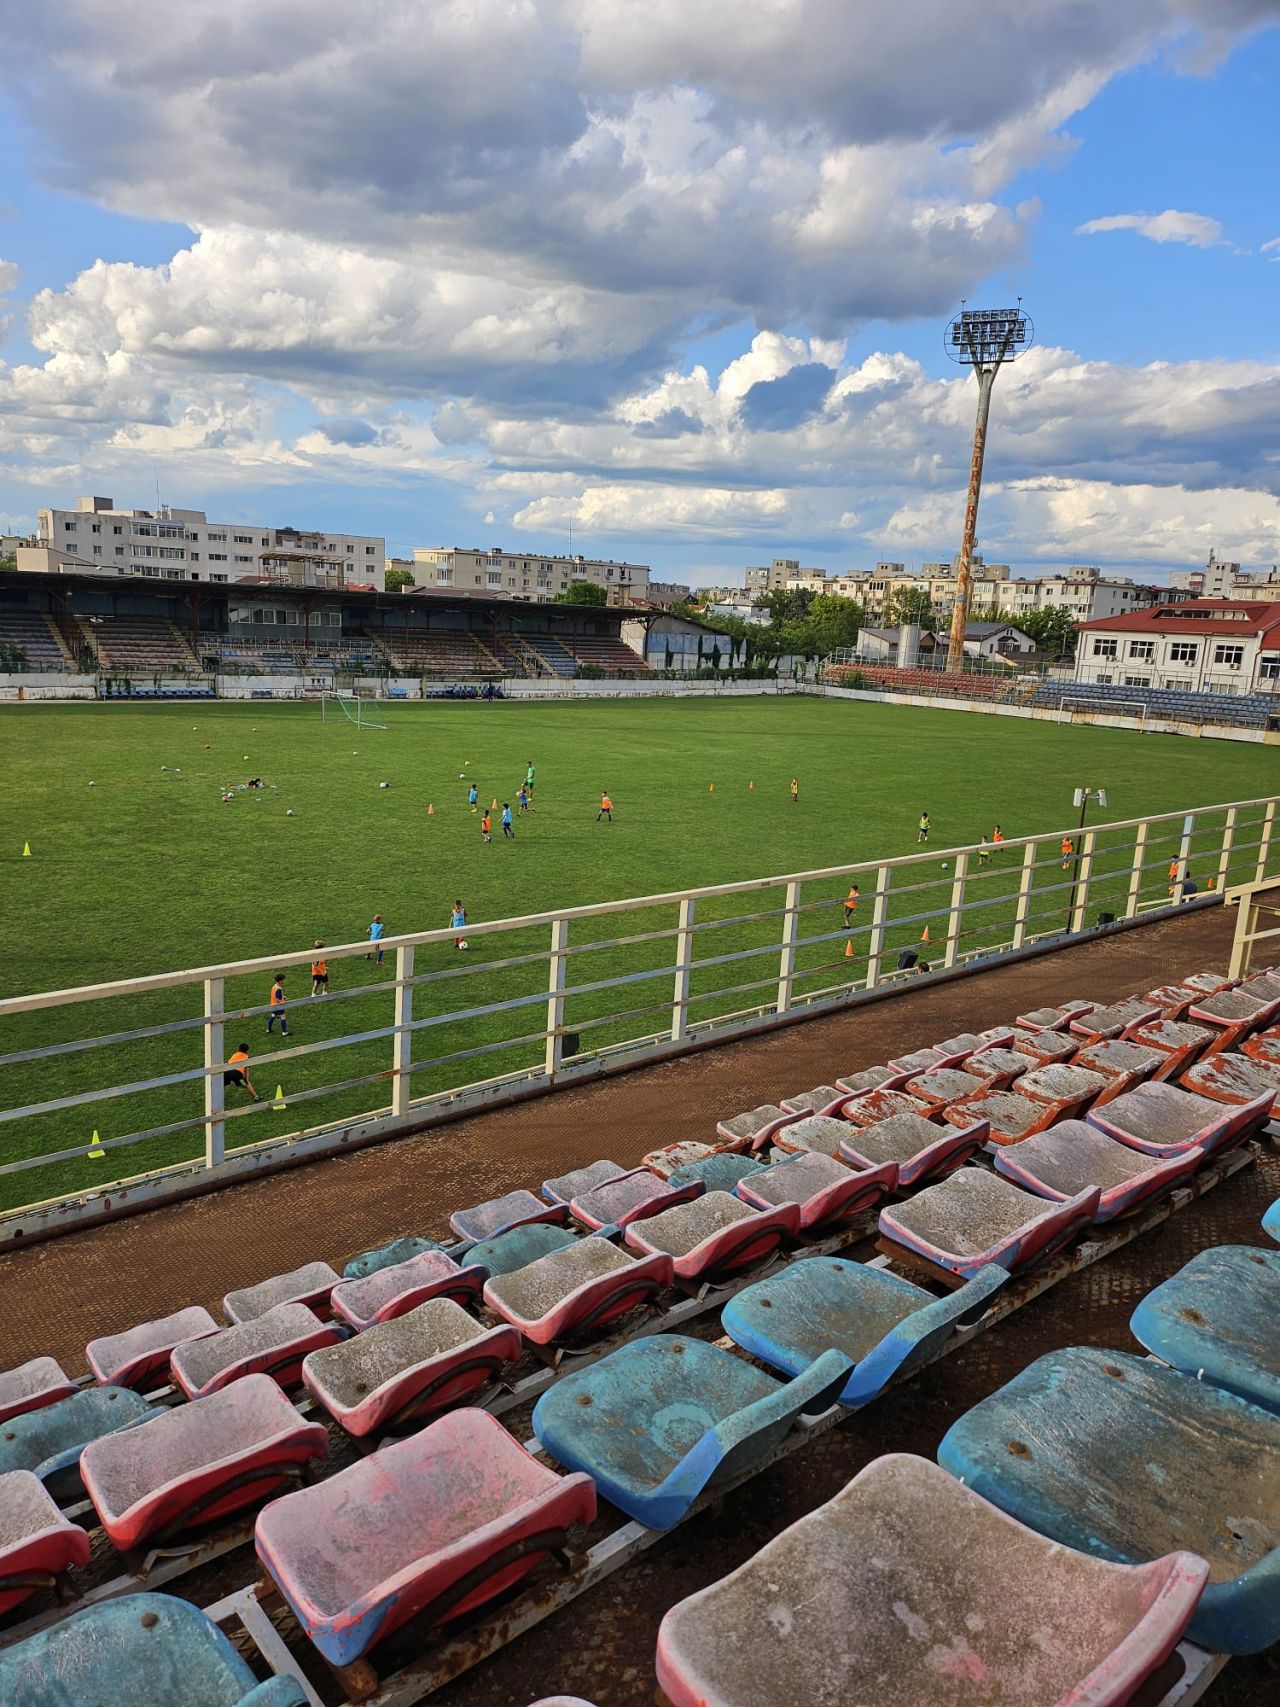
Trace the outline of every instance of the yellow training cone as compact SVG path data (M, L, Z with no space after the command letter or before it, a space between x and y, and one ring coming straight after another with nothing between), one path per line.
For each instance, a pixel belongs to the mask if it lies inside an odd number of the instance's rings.
M748 787L750 791L754 790L754 779L749 781Z
M91 1143L91 1147L87 1153L90 1159L105 1159L105 1152L101 1146L98 1130L94 1129L92 1134Z
M711 783L709 786L709 792L715 792L715 784Z
M281 1085L278 1085L274 1100L271 1105L274 1110L282 1110L286 1108L286 1103Z
M24 842L22 853L22 857L27 858L31 857L31 852L29 842Z

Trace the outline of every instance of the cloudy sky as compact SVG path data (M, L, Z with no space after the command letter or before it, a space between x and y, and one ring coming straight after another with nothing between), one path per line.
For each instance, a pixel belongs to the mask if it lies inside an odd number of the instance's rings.
M31 529L35 508L93 490L137 506L162 498L235 519L384 532L394 553L444 543L566 550L644 560L674 577L712 580L781 553L833 568L949 555L958 542L975 387L944 356L941 330L962 299L997 307L1023 294L1038 345L999 381L979 538L986 555L1018 566L1093 561L1153 574L1218 553L1258 565L1280 559L1280 210L1279 0L538 0L43 0L4 8L0 37L9 69L0 125L0 528Z

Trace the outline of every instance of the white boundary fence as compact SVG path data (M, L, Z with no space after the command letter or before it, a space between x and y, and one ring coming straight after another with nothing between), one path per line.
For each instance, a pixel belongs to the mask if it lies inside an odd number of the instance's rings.
M356 1142L410 1131L437 1120L778 1023L791 1016L835 1010L917 976L923 960L938 974L997 960L1111 921L1158 917L1191 897L1190 878L1203 899L1271 873L1278 795L1006 840L995 848L928 849L915 854L467 925L471 954L458 961L450 927L384 939L394 977L288 1003L295 1027L319 1009L323 1026L351 1011L363 1022L307 1043L275 1038L250 1063L261 1101L228 1108L223 1093L229 1028L262 1021L268 1005L237 1000L239 979L261 994L275 970L309 967L311 950L0 1000L1 1190L0 1245ZM240 1143L238 1122L274 1107L270 1084L290 1079L287 1110L314 1108L317 1124ZM166 1052L165 1070L111 1082L110 1064L138 1047ZM330 966L368 957L368 942L326 948ZM138 1024L157 992L183 1017ZM340 1048L358 1051L345 1075L325 1065ZM132 1126L140 1108L167 1117ZM850 884L860 890L855 910L844 912ZM899 969L903 951L918 957L916 967Z

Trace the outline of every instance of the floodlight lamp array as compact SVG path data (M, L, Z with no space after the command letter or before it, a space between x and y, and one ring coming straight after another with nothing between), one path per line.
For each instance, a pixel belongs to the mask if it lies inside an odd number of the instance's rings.
M946 342L948 353L961 364L982 367L1013 359L1031 343L1033 332L1030 317L1019 308L986 310L964 310L951 321L948 327Z

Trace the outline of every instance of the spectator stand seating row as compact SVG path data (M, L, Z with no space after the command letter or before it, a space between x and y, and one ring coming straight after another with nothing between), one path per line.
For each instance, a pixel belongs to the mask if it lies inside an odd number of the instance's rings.
M257 1507L258 1556L297 1624L357 1698L379 1686L367 1656L399 1664L392 1632L409 1625L414 1638L507 1590L565 1546L605 1497L625 1521L535 1597L542 1617L694 1510L1000 1317L1074 1267L1096 1260L1251 1158L1243 1143L1267 1121L1280 1080L1209 1086L1197 1095L1154 1076L1165 1055L1155 1047L1075 1071L1091 1082L1049 1080L1035 1040L1070 1038L1093 1057L1167 1011L1151 995L1124 1008L1071 1003L985 1034L967 1034L721 1124L721 1145L673 1145L630 1171L608 1160L453 1215L454 1245L414 1236L352 1260L343 1278L322 1261L226 1295L223 1326L197 1307L92 1343L87 1356L99 1386L74 1385L49 1358L0 1375L0 1520L0 1567L0 1613L83 1561L88 1539L64 1504L82 1484L104 1533L135 1569L93 1592L98 1599L156 1585L246 1539L245 1510ZM1204 1060L1269 1061L1224 1047L1263 1039L1280 997L1256 978L1215 1004L1227 981L1202 977L1166 1002L1201 1014ZM985 1091L940 1103L920 1081L950 1072L1052 1109L1028 1138L995 1133L963 1107ZM365 1447L391 1430L403 1437L292 1493L329 1446L321 1410ZM1265 1364L1275 1300L1253 1318L1238 1312L1228 1362ZM778 1378L722 1347L664 1331L721 1304L728 1337ZM533 1398L536 1441L568 1474L532 1457L498 1421L499 1411ZM263 1602L247 1587L210 1610L259 1638ZM835 1254L868 1232L868 1206L878 1205L885 1255L861 1264ZM410 1669L424 1693L460 1668L448 1642ZM532 1347L545 1364L497 1395L492 1381ZM616 1325L676 1287L685 1297L621 1335ZM16 1631L48 1646L48 1610ZM894 1271L890 1262L943 1281L941 1295ZM1090 1241L1056 1263L1046 1260L1088 1227ZM268 1662L287 1671L287 1652L264 1637ZM147 1568L140 1554L177 1543L179 1550ZM310 1399L290 1403L300 1376ZM466 1663L483 1656L473 1632Z

